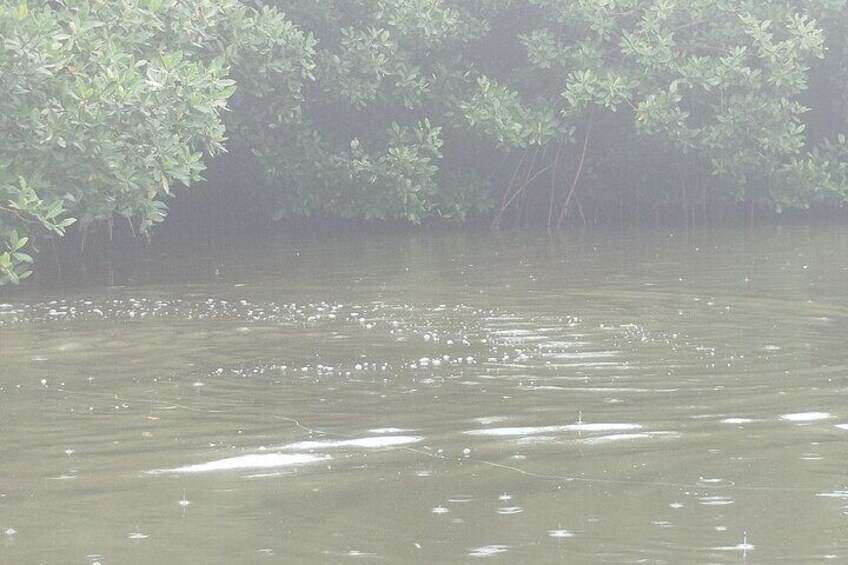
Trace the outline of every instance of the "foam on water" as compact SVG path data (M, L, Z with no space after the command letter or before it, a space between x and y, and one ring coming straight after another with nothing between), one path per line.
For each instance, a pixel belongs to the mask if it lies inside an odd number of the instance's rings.
M508 550L510 546L506 545L489 545L476 548L469 551L468 556L473 557L488 557L499 554L504 553Z
M589 432L601 432L638 430L642 428L640 424L624 423L577 423L566 425L534 426L514 427L501 427L470 430L462 432L469 435L488 436L523 436L545 434L568 431Z
M646 433L626 433L624 434L612 434L589 438L582 439L580 443L589 444L596 444L609 443L617 441L622 441L640 439L646 439L652 437Z
M148 474L183 473L206 473L216 471L228 471L254 469L265 469L307 464L332 458L328 455L315 455L307 453L280 453L276 451L272 453L256 453L212 461L195 465L188 465L171 469L155 469ZM309 450L354 447L373 449L403 445L420 442L423 438L419 436L378 436L344 440L326 441L301 441L274 448L278 450Z
M304 450L325 449L354 447L374 449L406 445L422 441L424 437L418 436L377 436L343 440L331 440L325 441L307 440L281 446L276 449L289 450Z
M703 496L698 498L699 503L706 506L720 506L734 504L735 500L731 497L727 496L712 495L714 496Z
M205 463L174 468L149 471L148 474L167 474L171 473L178 474L250 469L271 468L306 464L331 459L328 455L319 456L308 454L295 454L266 453L262 454L253 454L216 460Z
M567 426L526 426L524 427L506 427L488 428L473 430L462 432L469 435L486 436L524 436L566 431Z
M483 417L474 418L473 420L484 426L502 422L512 419L508 416L487 416Z
M826 492L819 493L815 496L821 497L832 498L836 498L848 500L848 490L836 490L838 491Z
M818 421L832 418L834 417L831 413L812 411L813 412L791 413L780 415L780 419L789 421L800 422Z
M714 550L721 551L740 551L745 552L756 549L754 545L749 543L742 543L732 546L718 546L713 548Z
M590 432L624 431L641 429L643 427L639 424L627 423L578 423L565 426L565 429L573 431Z
M574 359L576 360L602 358L612 358L620 355L621 351L586 351L584 352L567 352L552 354L547 354L546 357L563 360L570 360Z
M720 421L721 423L728 424L745 424L752 423L756 420L749 418L744 418L737 417L733 418L726 418Z

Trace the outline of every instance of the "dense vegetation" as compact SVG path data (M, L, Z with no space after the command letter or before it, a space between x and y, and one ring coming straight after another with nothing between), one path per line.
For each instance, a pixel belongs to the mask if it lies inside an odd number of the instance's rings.
M121 221L141 233L163 219L174 188L199 181L206 162L227 148L231 158L254 171L255 182L232 188L228 206L238 207L247 191L259 212L280 218L424 221L487 216L495 225L520 222L551 227L628 213L653 217L700 213L739 205L771 210L841 205L848 199L848 146L842 133L848 123L848 25L844 0L798 2L731 0L266 0L253 4L235 0L0 0L0 285L29 275L34 238L61 236L66 229L87 230Z

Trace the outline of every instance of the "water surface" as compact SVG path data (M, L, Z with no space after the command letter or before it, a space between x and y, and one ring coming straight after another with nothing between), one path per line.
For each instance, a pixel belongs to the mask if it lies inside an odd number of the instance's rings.
M0 561L11 563L149 564L268 563L811 563L848 561L848 480L845 465L848 440L848 229L771 227L691 233L649 232L572 234L556 239L468 234L321 237L239 244L224 254L189 245L164 259L127 257L116 286L0 293Z

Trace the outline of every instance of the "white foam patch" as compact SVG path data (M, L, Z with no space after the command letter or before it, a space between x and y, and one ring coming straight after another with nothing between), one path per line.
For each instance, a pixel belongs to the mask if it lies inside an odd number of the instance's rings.
M726 418L720 421L721 423L728 424L746 424L754 422L754 420L750 418L740 418Z
M568 430L566 426L537 426L535 427L505 427L489 428L465 431L464 433L469 435L486 436L507 437L511 436L516 437L561 432Z
M473 557L488 557L499 554L507 552L510 546L506 545L488 545L473 549L469 551L468 556Z
M358 550L351 550L343 555L350 557L374 557L378 554L375 553L365 552Z
M589 444L598 444L629 440L644 439L651 437L649 434L643 433L630 433L628 434L613 434L583 439L580 443Z
M804 412L802 413L793 413L780 415L780 419L789 421L800 422L816 421L828 419L835 417L831 414L826 412Z
M515 439L516 444L525 446L528 445L533 445L550 444L559 442L563 438L550 435L532 435L530 436L524 436L516 438Z
M722 551L741 551L744 553L751 550L755 550L755 545L744 542L733 546L718 546L711 549Z
M506 329L504 330L494 330L490 332L490 335L495 336L505 336L509 337L516 336L526 336L533 335L534 332L530 330L520 329Z
M725 496L719 496L708 496L700 497L698 500L700 504L710 506L718 506L734 504L736 502L731 497Z
M819 493L815 496L823 497L832 498L844 499L848 500L848 490L841 490L837 491Z
M307 464L330 459L329 455L320 456L308 454L295 454L268 453L264 454L254 454L222 459L200 464L167 469L148 471L152 474L167 474L171 473L180 474L252 469L273 468Z
M385 427L383 428L376 428L368 430L370 433L379 434L386 434L405 433L409 433L415 430L401 428L391 427Z
M836 424L835 427L844 430L848 430L848 424Z
M580 360L584 359L605 358L611 358L620 355L621 351L589 351L587 352L569 352L550 354L545 356L557 359L567 360L574 359Z
M521 390L550 390L578 392L623 393L639 393L662 392L667 392L653 389L633 387L583 387L569 386L547 385L521 385L516 387Z
M346 448L350 447L375 449L405 445L419 442L424 439L420 436L378 436L372 437L358 438L346 440L336 440L320 441L310 440L297 442L279 447L278 449L289 450L304 450Z
M273 471L267 472L254 473L242 476L242 478L249 479L260 479L278 477L293 473L293 471Z
M475 421L484 426L502 422L506 421L510 419L508 416L486 416L482 417L474 418L474 422Z
M579 423L566 425L525 427L505 427L489 428L465 431L464 433L470 435L505 437L516 437L564 432L568 431L589 432L608 432L637 430L643 427L637 424L623 423Z
M565 429L573 431L590 432L624 431L641 429L643 427L639 424L625 423L578 423L565 426Z

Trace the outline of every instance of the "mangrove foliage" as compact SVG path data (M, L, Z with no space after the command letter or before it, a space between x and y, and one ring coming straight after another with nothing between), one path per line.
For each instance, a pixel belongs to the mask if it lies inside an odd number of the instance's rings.
M0 0L0 285L30 275L33 249L65 232L122 229L144 234L166 217L168 200L189 185L197 185L208 163L227 150L224 164L251 172L249 184L228 187L223 208L239 208L247 192L258 213L282 222L288 219L425 222L482 219L493 223L555 227L630 214L653 218L684 216L738 208L770 211L843 206L848 197L848 17L844 0L783 1L715 0Z

